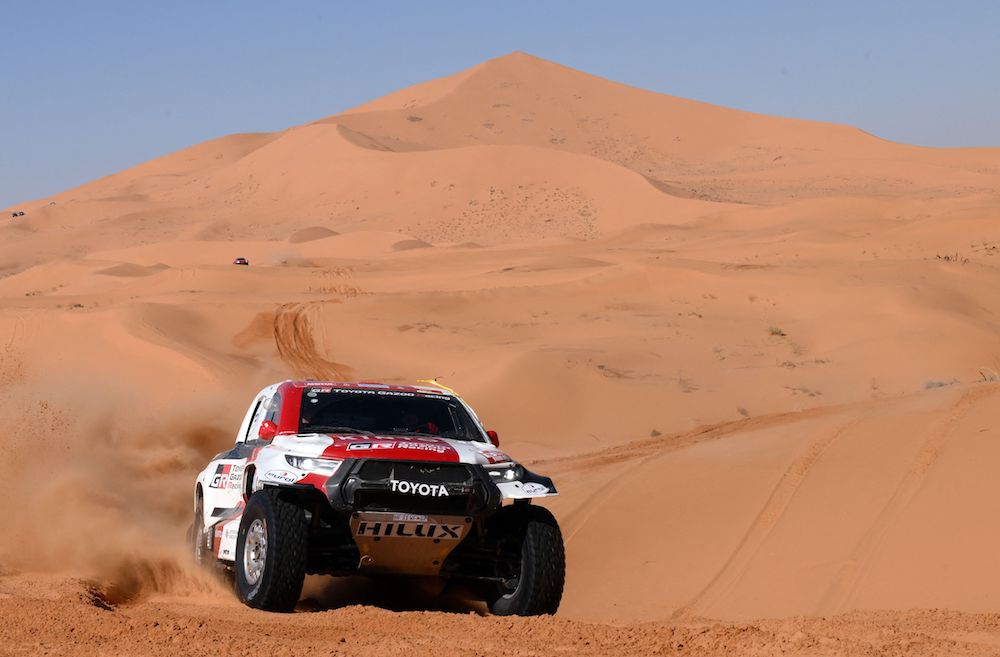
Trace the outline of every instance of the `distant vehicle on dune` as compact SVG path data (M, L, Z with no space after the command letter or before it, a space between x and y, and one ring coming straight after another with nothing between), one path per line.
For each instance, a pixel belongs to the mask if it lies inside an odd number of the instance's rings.
M233 263L234 265L238 265L249 266L249 260L243 257L238 257L234 259Z

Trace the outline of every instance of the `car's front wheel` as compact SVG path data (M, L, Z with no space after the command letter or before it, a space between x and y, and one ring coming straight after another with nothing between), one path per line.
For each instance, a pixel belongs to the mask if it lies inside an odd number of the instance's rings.
M270 488L255 492L249 499L241 520L237 542L235 566L235 589L240 600L249 606L270 611L288 612L293 609L300 595L305 575L308 526L303 509L281 498L280 490Z
M529 616L555 613L559 607L565 582L565 556L562 535L555 519L547 509L535 506L513 506L501 510L499 528L505 535L503 540L507 545L507 553L513 558L506 566L502 575L503 581L489 597L488 601L491 612L497 615L512 615Z

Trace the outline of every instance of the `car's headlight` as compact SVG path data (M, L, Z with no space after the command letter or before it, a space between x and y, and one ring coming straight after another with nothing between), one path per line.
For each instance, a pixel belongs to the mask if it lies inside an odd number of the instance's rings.
M314 472L325 475L332 475L339 467L342 463L342 460L312 457L285 455L286 460L291 466L302 470Z
M488 466L487 470L490 476L494 481L505 482L510 482L518 480L522 477L524 471L522 467L515 463L510 463L497 466Z

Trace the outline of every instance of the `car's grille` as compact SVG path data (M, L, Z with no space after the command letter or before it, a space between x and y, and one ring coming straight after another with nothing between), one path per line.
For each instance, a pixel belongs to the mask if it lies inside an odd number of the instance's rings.
M386 511L421 514L447 514L462 515L473 512L485 503L485 490L467 464L370 459L360 464L343 488L346 499L357 511ZM448 495L417 494L408 487L400 491L393 490L392 481L403 482L417 486L428 483L433 491L442 486L448 488Z
M454 495L447 497L437 497L433 498L408 495L403 495L389 491L379 490L357 490L354 496L354 508L359 511L386 511L427 515L441 514L446 515L463 515L469 512L469 495Z
M438 484L468 484L474 481L467 466L462 464L449 464L389 461L372 459L364 463L358 471L358 476L364 481L387 481L391 479L402 480L419 483Z

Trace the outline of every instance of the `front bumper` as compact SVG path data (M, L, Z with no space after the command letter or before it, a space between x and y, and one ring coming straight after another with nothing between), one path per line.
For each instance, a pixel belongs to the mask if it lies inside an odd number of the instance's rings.
M476 533L478 526L502 507L503 495L482 466L467 464L359 459L346 461L326 483L326 494L336 515L349 518L350 535L360 554L358 571L418 575L437 575L448 556L460 543Z

